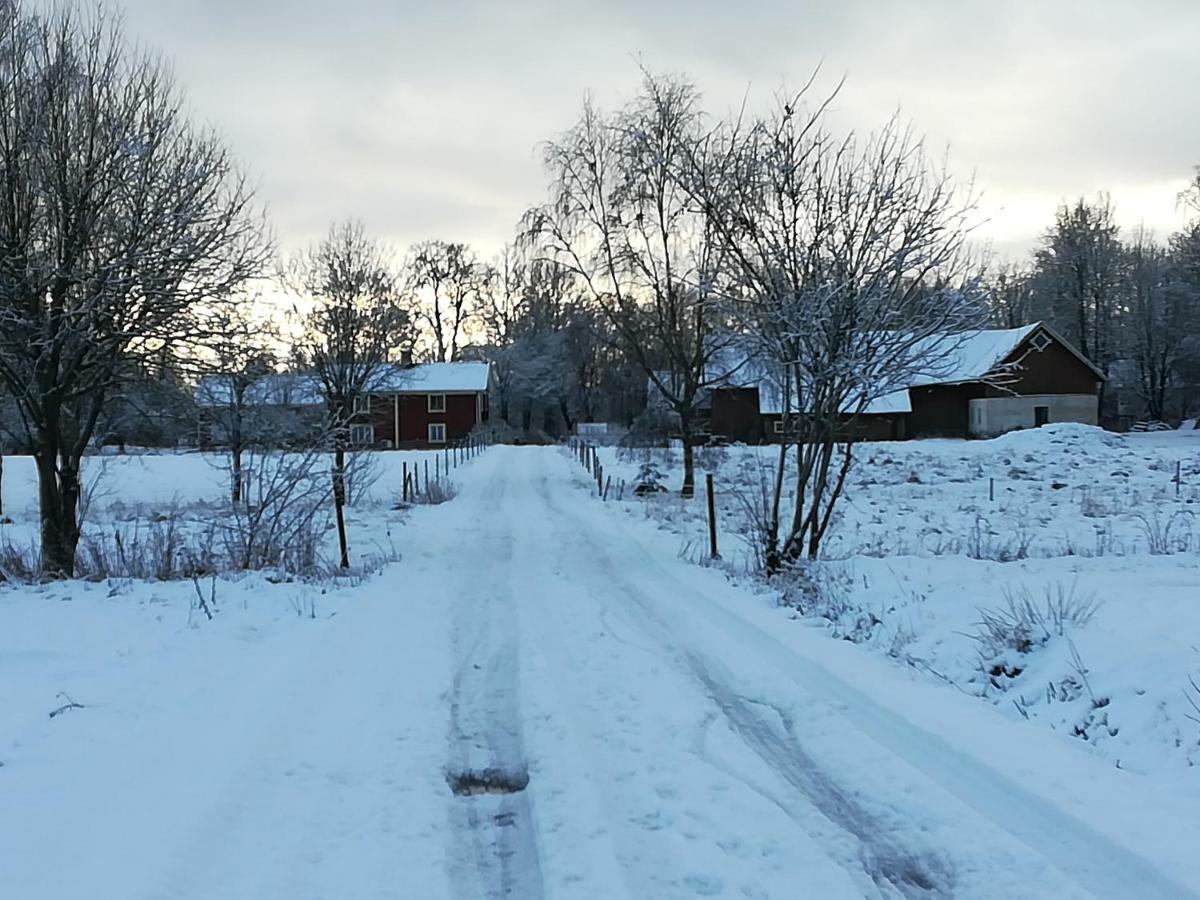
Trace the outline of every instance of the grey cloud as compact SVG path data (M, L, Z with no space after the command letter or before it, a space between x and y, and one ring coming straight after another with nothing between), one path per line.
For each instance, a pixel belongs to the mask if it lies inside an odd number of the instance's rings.
M849 78L836 106L838 123L869 130L899 107L938 148L950 145L952 166L965 177L976 171L993 204L1044 197L1045 214L995 235L998 246L1029 244L1048 222L1057 199L1122 184L1131 191L1185 178L1200 158L1200 124L1193 87L1200 82L1200 5L1181 0L1136 5L1118 0L986 3L933 0L919 4L883 4L859 0L640 2L396 2L353 0L344 3L126 0L128 30L172 54L199 115L217 125L260 179L284 245L306 242L334 218L353 212L398 244L436 235L472 240L491 251L508 239L517 216L545 190L535 145L571 124L585 89L609 107L636 91L638 56L654 68L686 72L696 79L715 112L738 104L749 87L754 103L766 102L782 84L798 85L822 62L822 89ZM1162 208L1161 223L1173 221L1174 210Z

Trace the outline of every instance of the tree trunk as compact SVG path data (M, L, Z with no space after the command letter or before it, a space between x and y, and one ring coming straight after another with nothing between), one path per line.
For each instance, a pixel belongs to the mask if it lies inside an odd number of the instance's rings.
M231 450L232 461L231 470L231 500L233 505L236 506L242 502L243 492L242 448L235 445Z
M764 524L764 533L763 561L768 577L775 574L781 569L781 562L779 546L780 516L783 488L787 466L788 446L787 427L780 445L779 457L774 477L769 509Z
M680 422L683 447L683 482L680 494L684 497L694 497L695 474L694 467L694 446L691 417L681 415Z
M333 474L333 495L338 533L340 554L340 567L344 569L349 568L348 545L347 540L344 509L346 499L345 482L345 443L343 437L339 434L335 441L335 456Z
M78 518L79 486L77 471L78 460L74 463L66 462L58 469L56 448L43 446L35 461L38 469L42 555L42 573L51 578L62 579L74 577L75 558L80 535Z

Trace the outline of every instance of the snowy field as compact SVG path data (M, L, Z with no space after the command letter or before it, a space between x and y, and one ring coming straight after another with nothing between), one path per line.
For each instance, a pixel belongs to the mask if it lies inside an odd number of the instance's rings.
M1117 435L1086 426L1056 425L985 441L938 440L860 445L823 561L814 571L819 596L793 595L780 616L804 614L807 623L891 657L901 664L991 702L1008 718L1030 718L1091 749L1116 767L1200 780L1200 694L1189 681L1200 675L1200 432ZM724 567L736 578L753 565L747 508L770 475L778 450L732 447L700 454L700 467L715 475ZM676 534L675 550L699 562L708 551L704 504L664 495L619 504ZM601 459L613 479L634 479L643 456L601 448ZM984 625L996 620L999 626L1018 621L1017 641L1006 644ZM655 465L677 481L677 454L655 453ZM1066 611L1062 624L1046 609ZM1038 616L1014 616L1029 605Z
M1054 430L992 442L867 446L849 496L825 596L842 597L842 608L801 616L745 574L735 530L742 512L732 492L721 495L726 568L700 566L703 503L670 497L602 503L564 448L492 448L452 473L459 495L439 506L392 510L403 453L381 454L381 475L350 515L353 554L387 544L396 560L370 576L299 583L252 575L217 579L215 618L198 613L193 583L117 581L0 588L0 894L27 900L81 898L608 898L1190 897L1200 890L1200 782L1183 689L1196 658L1196 547L1151 556L1122 498L1155 496L1164 513L1191 495L1174 500L1173 459L1195 459L1200 444L1178 436L1117 439ZM1004 604L1004 586L1065 581L1101 602L1093 618L1018 655L1024 671L994 687L979 674L978 610ZM115 459L107 462L94 525L215 501L224 492L223 473L190 455ZM1010 522L1048 518L1021 560L972 559L975 515L987 514L994 547L1006 546ZM1099 497L1114 538L1102 556L1061 555L1063 533L1091 528L1082 497ZM492 770L526 786L515 793L454 796L451 775ZM28 474L7 460L5 498L16 529L32 528ZM1043 685L1070 675L1071 644L1088 669L1082 697L1048 700ZM1093 692L1114 736L1071 736ZM715 463L720 486L752 468L753 451L730 449ZM922 526L944 528L943 542L918 545ZM907 518L889 529L871 523L894 507ZM1102 482L1122 457L1128 483ZM1003 465L1037 473L1035 478L1007 478ZM996 502L987 501L987 477L996 477ZM853 625L864 608L881 621Z

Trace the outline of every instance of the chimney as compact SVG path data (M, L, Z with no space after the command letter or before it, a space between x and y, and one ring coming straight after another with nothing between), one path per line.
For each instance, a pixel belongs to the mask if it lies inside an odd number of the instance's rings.
M401 351L401 366L405 368L410 368L414 365L412 348L407 348Z

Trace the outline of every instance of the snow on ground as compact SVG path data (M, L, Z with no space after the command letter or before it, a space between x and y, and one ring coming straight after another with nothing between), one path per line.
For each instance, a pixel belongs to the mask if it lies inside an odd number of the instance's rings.
M28 898L117 897L342 897L443 896L447 836L445 796L449 622L437 569L415 559L405 580L385 577L277 583L258 573L200 582L206 599L215 586L215 617L203 616L192 582L73 582L0 589L0 896ZM219 459L195 454L89 458L84 477L96 483L89 528L104 529L163 516L198 516L222 501L226 487ZM381 545L418 556L422 551L400 536L419 515L432 546L451 543L454 532L436 527L447 506L396 512L403 463L433 466L433 453L379 454L379 477L348 516L353 559ZM5 459L4 500L12 523L0 529L30 539L36 534L36 488L29 459ZM478 461L453 472L454 481Z
M454 472L459 496L439 506L394 512L385 480L351 517L356 544L389 541L401 556L374 576L345 583L276 583L257 575L217 580L218 613L211 622L195 609L192 583L76 583L0 588L0 863L5 895L24 898L555 898L1026 897L1187 897L1200 888L1195 770L1129 771L1079 740L1061 739L1006 705L990 706L939 679L793 621L749 581L676 557L681 538L659 527L666 518L691 541L697 520L674 498L606 505L589 493L585 475L560 448L494 448ZM123 502L155 505L191 489L196 503L223 490L219 476L206 489L186 480L203 472L189 455L116 463ZM948 553L912 560L856 555L849 594L874 590L898 603L908 594L883 582L886 564L911 580L935 578L934 566L960 567L965 590L974 565L1005 572L1036 561L980 562ZM487 773L524 790L455 797L447 776ZM1080 654L1103 621L1101 614L1077 635ZM912 602L949 617L950 598ZM1133 552L1105 563L1153 563ZM1093 690L1108 677L1089 659ZM390 472L406 456L397 452L381 463ZM48 715L72 699L83 706Z
M1188 681L1200 672L1200 440L1195 432L1117 435L1081 425L1056 425L985 441L936 440L861 444L823 561L814 574L822 596L793 598L814 625L888 655L902 664L989 700L1008 718L1028 717L1091 749L1114 766L1196 780L1200 762L1200 696ZM774 448L730 447L700 454L701 469L715 473L723 556L735 577L753 565L746 509L778 453ZM675 533L675 551L696 561L708 553L704 505L664 494L647 499L623 498L621 505ZM1030 622L1027 653L981 640L983 612L1011 618L1010 600L1019 610L1027 601L1044 614L1047 604L1084 610L1081 622ZM601 449L607 475L617 479L634 479L643 454ZM677 483L678 454L655 463Z

